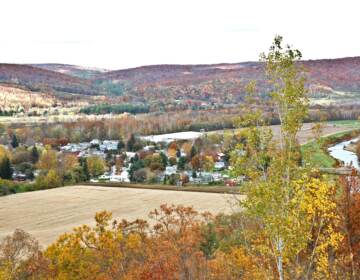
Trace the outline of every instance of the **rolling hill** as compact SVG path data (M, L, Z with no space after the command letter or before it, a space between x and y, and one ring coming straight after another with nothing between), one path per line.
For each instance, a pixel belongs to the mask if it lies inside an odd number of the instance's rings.
M108 72L109 70L98 68L85 67L81 66L64 64L48 63L50 64L32 64L31 66L61 73L80 78L89 79L96 78L98 74L99 75L105 72Z
M156 104L158 108L181 104L188 106L214 106L218 104L225 105L238 104L243 99L245 88L249 81L256 81L259 91L265 93L268 87L265 81L264 66L261 62L242 62L244 63L203 65L162 65L144 66L135 68L112 71L101 69L61 64L37 64L29 65L7 64L0 64L0 83L7 86L19 87L30 92L42 92L56 95L61 98L75 98L79 95L90 99L94 96L104 96L108 102L134 102ZM314 99L324 101L328 100L336 102L340 100L360 100L360 57L350 57L335 59L311 60L299 62L306 68L308 75L308 85Z
M0 64L0 83L4 83L17 86L21 86L30 90L31 91L62 92L69 93L90 94L94 94L98 93L95 91L91 81L53 71L48 70L28 65L8 64Z

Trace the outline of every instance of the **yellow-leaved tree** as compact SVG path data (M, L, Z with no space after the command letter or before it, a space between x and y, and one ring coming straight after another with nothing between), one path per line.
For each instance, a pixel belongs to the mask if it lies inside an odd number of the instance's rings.
M262 98L256 94L255 84L250 84L248 88L249 94L243 113L238 122L245 140L238 144L232 155L233 174L238 176L242 175L248 179L243 188L247 198L241 202L245 214L257 224L254 231L248 230L247 234L248 241L246 246L248 253L256 256L260 255L266 259L266 265L258 266L270 277L281 279L307 279L312 278L331 279L331 266L329 262L329 252L336 248L342 236L334 231L338 220L334 200L334 187L322 178L314 178L310 169L302 167L300 147L297 141L297 135L302 126L308 110L308 102L304 71L297 62L302 56L299 50L293 49L289 46L283 47L282 37L276 36L268 54L261 55L269 82L270 97L266 102L261 102ZM280 123L278 131L274 134L265 121L275 117Z

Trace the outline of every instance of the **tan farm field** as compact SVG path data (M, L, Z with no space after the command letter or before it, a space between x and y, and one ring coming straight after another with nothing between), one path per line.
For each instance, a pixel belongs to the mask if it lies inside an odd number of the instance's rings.
M133 220L137 218L147 219L150 211L165 203L170 204L181 204L187 206L192 206L199 211L208 211L214 214L222 212L229 213L238 207L234 195L230 195L209 193L173 191L106 187L88 186L70 186L59 188L18 194L0 197L0 239L7 235L12 233L16 228L20 228L32 234L41 244L45 246L56 240L60 234L71 231L75 227L83 224L94 225L94 214L99 211L105 210L113 212L113 218Z
M356 129L354 128L359 128L359 126L355 126L339 124L329 123L322 123L322 128L319 136L326 136L340 132L349 131ZM316 123L304 123L302 127L297 136L298 141L301 145L313 140L314 138L314 133L313 128ZM280 125L271 125L270 127L273 133L274 139L279 139L280 133ZM226 133L230 133L237 132L241 129L228 129L224 130L211 131L207 133L209 135L216 133L221 134Z

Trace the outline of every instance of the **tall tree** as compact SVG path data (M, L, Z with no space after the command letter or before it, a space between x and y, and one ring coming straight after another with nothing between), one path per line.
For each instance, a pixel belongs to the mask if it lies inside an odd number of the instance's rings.
M186 158L182 156L180 157L179 157L177 165L177 167L179 170L183 170L185 169L186 159Z
M136 139L134 134L131 134L131 135L128 141L127 142L127 150L132 152L136 150L135 149Z
M0 177L3 179L10 179L12 178L12 174L13 172L9 158L6 156L5 156L1 159L0 166Z
M38 162L39 158L39 153L36 146L34 145L31 150L31 162L34 164Z
M246 141L237 145L236 149L232 154L232 160L234 175L244 175L249 179L244 188L246 199L241 203L246 215L258 223L257 230L250 236L254 245L248 247L249 252L255 249L256 254L266 255L270 263L274 264L269 272L276 271L280 280L290 274L296 279L300 274L307 279L311 277L327 277L326 272L330 271L327 253L330 248L335 248L341 237L333 231L334 225L338 220L335 211L336 206L333 202L333 186L318 179L312 178L310 173L299 165L299 150L296 136L301 128L308 109L308 100L303 71L296 62L301 59L302 55L299 50L293 49L289 46L283 47L282 42L282 37L276 36L268 54L261 55L262 60L265 64L267 76L271 87L270 99L268 103L260 105L254 84L250 84L248 88L249 92L248 102L243 109L244 113L238 122L242 127L246 127L242 132L246 137ZM270 128L265 127L266 112L262 109L271 107L280 121L280 131L278 137L274 139ZM300 256L306 256L300 266L299 264Z
M19 145L19 143L16 135L15 133L12 135L11 144L13 148L17 148Z
M42 153L38 162L37 165L38 168L47 171L51 169L57 169L58 165L57 153L49 147L47 147Z
M191 159L197 154L197 150L195 146L194 145L191 147L190 154L190 159Z
M100 175L104 173L106 169L106 165L105 161L101 158L97 156L92 156L87 158L87 165L89 173L92 177L95 177Z
M87 160L84 158L80 158L80 166L82 167L85 181L91 180L90 179L90 175L88 167Z
M118 152L123 151L121 150L125 148L125 144L122 137L120 135L119 141L117 147Z
M164 167L165 169L168 164L168 157L166 156L164 152L160 152L160 156L162 161L163 168Z

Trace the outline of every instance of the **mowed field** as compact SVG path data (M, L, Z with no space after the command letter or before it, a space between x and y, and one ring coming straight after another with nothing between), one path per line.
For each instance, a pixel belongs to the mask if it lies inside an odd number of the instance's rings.
M333 122L335 123L324 123L322 126L321 136L325 136L345 131L352 130L357 127L353 126L348 126L341 123L337 123ZM304 144L314 139L314 133L312 128L314 127L314 123L305 123L302 128L298 134L297 138L300 144ZM278 125L273 125L275 126L271 126L275 138L279 135L280 131L280 126Z
M199 211L208 211L215 214L221 212L230 213L238 208L234 195L209 193L172 191L141 189L135 189L89 186L70 186L59 188L18 194L0 197L0 239L7 235L12 233L16 228L20 228L28 232L38 239L40 243L45 246L56 240L60 234L71 231L75 227L84 224L94 225L94 214L99 211L105 210L113 212L113 218L133 220L137 218L147 219L150 211L165 203L170 204L192 206Z
M326 136L340 132L348 131L360 128L360 121L333 121L335 122L322 123L322 127L321 136ZM300 144L304 144L314 139L314 135L313 128L315 124L313 123L304 123L302 129L298 132L297 138ZM271 127L275 139L278 139L280 134L280 125L272 125ZM222 134L228 132L234 132L240 129L227 129L225 130L221 130L208 132L209 135L215 133L220 133Z

